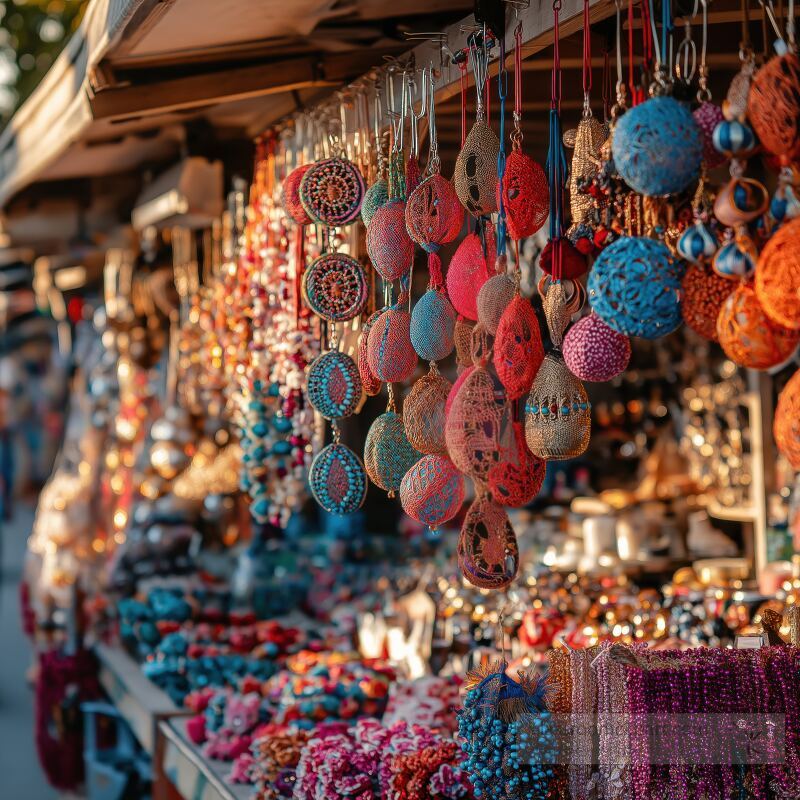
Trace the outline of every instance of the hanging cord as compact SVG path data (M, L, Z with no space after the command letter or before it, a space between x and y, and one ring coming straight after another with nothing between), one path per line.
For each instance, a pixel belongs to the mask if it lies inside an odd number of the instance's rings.
M583 104L582 116L585 119L591 118L592 114L590 102L590 95L592 87L591 40L590 17L590 0L584 0L583 9L583 43L582 66Z
M611 107L610 100L610 83L611 79L610 72L610 52L606 50L603 56L602 81L602 94L604 121L608 121L610 117L610 111Z
M377 164L377 175L379 179L385 177L386 171L386 157L383 146L383 116L382 93L379 80L376 80L374 86L374 92L373 111L374 115L373 132Z
M463 148L466 139L467 131L467 83L468 79L467 70L468 69L466 60L458 61L461 101L461 147Z
M642 0L640 5L642 20L643 60L643 68L646 73L649 73L653 67L654 46L653 35L653 31L651 25L650 6L648 0Z
M622 0L615 0L616 8L616 96L615 105L611 108L611 116L612 120L617 119L626 110L626 85L623 78L622 45Z
M477 105L476 110L476 120L488 121L484 99L484 92L486 87L488 68L488 53L484 39L479 47L475 34L470 37L469 50L475 83Z
M629 0L627 13L628 27L628 86L631 97L631 105L634 106L638 104L639 100L639 94L636 83L635 76L634 32L634 0Z
M700 0L702 15L701 49L700 60L697 99L700 103L711 101L712 95L708 85L707 51L708 29L708 0Z
M426 174L431 175L439 172L440 168L440 160L438 152L438 136L436 124L435 95L436 91L435 82L435 77L433 65L431 64L428 70L428 85L429 89L427 94L429 126L429 150L428 159L426 167Z
M514 129L511 134L512 145L515 150L521 149L523 134L521 126L522 114L523 92L522 51L522 43L523 31L522 22L520 21L515 28L514 35L515 39L514 60L514 100L513 121Z
M692 36L691 17L684 17L684 37L679 46L676 54L675 65L675 74L677 78L685 82L687 85L691 83L696 73L697 67L697 50Z
M500 49L498 79L499 118L499 148L497 162L498 181L500 186L497 226L497 255L499 259L506 255L506 216L502 188L506 165L505 136L505 104L508 87L508 75L506 64L505 37L500 38Z

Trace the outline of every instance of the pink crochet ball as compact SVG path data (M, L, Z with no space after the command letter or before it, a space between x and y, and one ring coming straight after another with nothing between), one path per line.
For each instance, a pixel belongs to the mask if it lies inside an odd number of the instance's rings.
M463 504L465 490L464 485L464 478L449 458L441 455L426 455L415 463L403 477L400 488L400 500L405 513L413 519L434 529L455 517Z
M297 167L291 171L285 179L282 185L282 205L288 217L295 223L301 225L307 225L312 223L312 220L303 206L300 197L300 184L304 175L312 165L308 164Z
M463 223L464 211L450 181L437 173L424 180L409 196L406 205L405 219L408 232L413 240L428 252L434 252L442 245L452 241L458 236Z
M563 344L563 357L568 368L577 377L584 381L593 382L604 382L612 379L624 371L629 363L631 348L629 339L611 328L595 314L590 314L577 322L566 333Z
M720 165L727 160L726 156L718 151L713 145L713 133L718 124L724 121L724 114L719 106L706 100L696 109L692 113L695 122L701 133L703 148L703 158L706 168L711 169Z
M367 228L366 244L370 259L375 270L387 281L395 281L410 270L414 254L414 243L408 233L405 222L405 202L395 201L378 208L374 213Z
M385 310L373 324L368 336L367 353L369 369L376 378L388 383L405 381L412 376L417 365L417 355L413 347L410 336L410 314L403 310L390 308Z
M485 245L478 233L470 233L464 238L451 258L446 277L447 292L451 302L458 313L474 322L478 319L477 299L479 290L494 272L490 267L495 261L495 241L492 228L487 226Z

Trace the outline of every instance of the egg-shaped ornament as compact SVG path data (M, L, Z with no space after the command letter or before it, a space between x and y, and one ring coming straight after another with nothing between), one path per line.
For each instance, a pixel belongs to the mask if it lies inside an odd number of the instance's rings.
M725 118L720 106L706 99L691 113L702 137L703 155L703 163L707 169L712 169L724 163L727 157L714 146L714 132L717 127Z
M597 174L599 165L602 161L601 151L608 138L608 126L599 121L587 106L582 115L577 127L574 131L567 131L563 137L564 144L573 149L573 153L570 166L568 188L572 221L571 232L585 225L589 220L589 215L594 205L593 197L585 190Z
M416 368L418 359L410 338L410 314L401 308L395 306L384 310L373 324L369 333L367 354L369 367L372 373L380 380L388 383L405 381L412 376Z
M529 391L537 372L544 358L544 349L538 319L530 301L516 293L504 311L497 327L493 349L493 362L498 376L505 389L508 398L513 401Z
M457 196L469 213L476 217L484 216L497 211L497 201L496 194L498 178L497 163L500 146L499 138L485 120L479 118L474 124L467 136L456 160L453 181Z
M546 174L538 163L518 148L514 148L507 158L502 181L497 186L497 204L499 208L501 197L506 219L506 228L509 236L515 241L531 236L541 229L549 215L549 188Z
M430 371L415 382L405 400L403 417L407 437L414 448L424 454L447 455L447 447L445 436L446 406L448 397L452 387L451 383L437 371L434 365Z
M674 331L681 324L680 299L681 281L685 271L685 264L673 256L665 245L658 241L642 237L625 237L617 240L601 252L590 273L588 287L591 306L604 322L622 334L650 339L655 339Z
M542 487L546 471L546 462L533 454L528 449L522 424L515 420L510 424L506 424L501 439L501 454L500 461L491 467L488 476L488 486L493 500L506 507L522 507L531 502L538 494ZM505 422L509 422L510 413L507 412Z
M563 359L555 352L546 355L535 379L525 407L525 431L527 444L533 454L544 460L556 460L574 458L583 453L588 446L591 432L591 409L587 394L581 382L567 367Z
M368 282L363 266L355 259L343 253L325 253L316 259L303 274L303 294L310 309L320 317L330 322L342 322L351 320L360 314L366 305L368 296Z
M655 96L628 110L616 123L612 141L612 151L615 168L627 184L638 193L648 196L662 196L681 192L699 177L703 154L703 144L700 131L687 106L670 96Z
M363 322L359 336L357 353L358 369L364 391L367 396L374 396L379 393L382 385L382 381L374 375L369 365L368 350L369 334L372 327L382 314L382 310L377 310L372 314Z
M330 420L348 417L355 413L362 400L362 386L358 367L350 356L343 352L333 350L319 356L309 365L307 375L307 394L310 404L324 417Z
M717 322L722 306L735 287L730 280L701 265L690 265L682 282L682 295L681 310L683 319L687 326L706 339L717 341Z
M800 470L800 371L797 371L787 383L778 398L773 426L773 432L778 450L789 462L794 470Z
M589 314L571 326L565 334L563 345L563 359L571 373L585 382L603 382L611 380L621 374L627 368L631 353L631 347L629 339L609 326L595 314Z
M517 576L519 565L519 556L517 540L505 509L485 493L475 499L467 512L459 538L458 551L459 568L465 579L475 586L486 589L502 589L508 587Z
M787 360L797 348L800 338L800 332L791 330L777 324L767 316L757 298L751 283L741 283L724 302L717 321L717 332L718 340L726 355L739 366L763 370L780 364Z
M712 261L712 266L715 273L722 278L737 281L750 278L755 270L757 255L755 245L746 233L735 234L730 231L724 243L719 248Z
M350 224L358 219L365 190L364 180L357 166L345 158L334 157L316 162L305 172L300 183L300 199L308 215L315 223L329 227L337 227Z
M290 172L284 180L281 193L281 204L288 217L296 224L301 225L311 224L312 220L303 206L300 195L300 184L305 174L312 165L306 164L297 167Z
M792 330L800 330L800 219L795 219L782 225L768 241L759 258L755 274L755 289L757 297L768 317L776 323Z
M351 449L340 443L333 443L324 448L315 458L309 471L309 484L312 494L319 505L330 514L344 515L355 512L363 505L367 491L367 478L363 463Z
M757 147L758 142L752 129L739 119L732 118L719 121L712 134L712 143L716 151L726 158L736 158L743 159L750 155Z
M782 55L774 57L755 73L750 89L747 111L749 119L764 148L787 164L800 159L800 60L795 52L790 50Z
M454 331L456 319L456 312L443 291L430 287L419 299L414 306L411 314L410 331L411 342L419 357L427 361L438 361L444 359L452 352L454 345Z
M452 183L437 172L425 179L409 195L406 205L406 227L411 238L427 252L435 252L443 245L455 240L459 234L463 225L464 211L459 201Z
M518 286L513 276L503 271L489 278L481 287L478 293L477 301L478 321L492 337L496 334L498 326L503 315L518 291Z
M364 464L368 475L373 482L393 497L400 487L402 479L409 469L420 459L421 455L410 443L406 434L402 416L390 410L377 417L370 427L365 440Z
M366 244L371 263L380 276L388 281L395 281L410 270L414 255L414 243L408 233L405 221L405 202L398 200L392 200L375 210L367 229Z
M443 455L426 455L417 461L408 471L402 480L400 488L400 499L403 509L408 516L434 530L455 517L459 512L464 500L465 491L464 478L449 458Z
M681 257L694 264L703 263L712 258L716 252L718 247L717 239L703 220L697 219L694 224L688 227L678 240L677 250Z
M457 313L468 319L474 321L478 320L477 297L480 289L494 271L492 267L494 262L496 247L493 227L487 222L483 233L471 232L461 241L450 261L446 275L446 286L448 296Z
M379 178L366 189L362 202L361 212L361 218L365 227L368 227L371 220L376 210L386 204L389 200L389 194L388 183L386 179L382 177Z

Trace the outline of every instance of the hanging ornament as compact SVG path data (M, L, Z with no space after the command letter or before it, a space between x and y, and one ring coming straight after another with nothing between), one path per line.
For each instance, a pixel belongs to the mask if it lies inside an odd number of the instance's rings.
M757 143L754 133L748 126L738 119L725 119L715 127L712 137L712 143L716 151L726 158L744 158L751 154L757 147Z
M683 262L675 259L665 245L657 241L642 237L625 237L615 241L600 254L591 271L588 284L590 300L593 310L610 326L624 335L655 339L670 333L678 327L681 321L680 304L680 283L685 270Z
M800 254L797 250L800 246L800 218L783 224L768 241L759 258L755 274L755 289L757 298L767 316L777 324L795 331L800 330Z
M489 258L493 259L496 248L494 230L490 222L486 222L482 233L470 232L461 242L452 257L446 274L446 284L448 296L453 306L459 314L474 322L478 320L477 297L480 289L493 273L489 265Z
M725 241L715 255L712 264L715 273L721 277L731 280L749 279L754 272L758 255L755 244L752 240L745 226L741 226L735 231L727 230Z
M447 455L447 447L445 439L446 402L452 387L449 381L440 374L433 364L430 371L415 382L404 403L404 421L407 437L412 446L421 453L429 454Z
M517 540L504 508L492 500L489 493L478 496L468 510L460 534L458 548L459 569L466 580L478 588L491 589L503 589L509 586L518 575L519 557Z
M385 178L380 177L366 189L362 203L361 212L361 218L365 227L368 227L376 211L387 203L389 199L388 192L388 183Z
M490 335L495 336L501 318L517 292L517 285L513 277L504 271L494 275L483 284L478 292L477 303L478 321ZM498 263L501 268L505 267L504 261L499 258Z
M351 320L360 314L366 305L368 294L367 277L361 264L350 256L340 253L326 253L317 258L303 274L303 294L310 309L321 318L331 322L342 322Z
M443 455L426 455L419 459L408 471L403 478L400 487L400 500L404 511L410 517L434 530L455 517L463 504L465 491L463 475L458 471L450 459Z
M768 209L769 197L766 188L758 181L735 175L718 193L714 205L714 215L721 224L734 228L750 223L762 215Z
M351 357L337 350L331 350L321 355L312 362L308 369L307 382L307 394L309 402L326 419L332 420L351 416L357 410L362 398L362 386L358 368Z
M389 497L394 497L400 487L403 477L414 464L420 459L421 455L410 443L406 435L402 417L393 410L388 410L375 419L366 435L364 461L367 474L376 485L388 492ZM390 406L394 402L390 394Z
M589 266L586 258L569 239L565 238L561 240L561 264L560 268L562 279L575 280L587 272ZM546 275L553 275L553 249L552 240L545 245L540 255L539 266Z
M414 251L414 244L407 232L405 221L406 203L393 197L386 204L378 208L372 216L367 232L366 243L370 260L377 273L385 280L391 282L396 280L409 271L413 261Z
M700 264L713 257L717 250L718 246L716 238L703 220L698 218L694 223L685 230L678 241L677 248L678 254L686 260L694 264Z
M405 381L412 376L417 364L417 357L410 338L410 313L401 307L408 302L408 296L405 291L400 294L397 304L382 311L372 326L369 333L367 354L370 371L380 380L389 383Z
M367 478L363 463L352 450L340 443L334 442L323 449L314 459L309 472L309 484L313 495L318 504L329 513L343 515L355 512L363 505L367 491Z
M456 320L454 331L454 337L457 365L460 371L472 365L472 339L475 323L460 316Z
M722 306L717 323L717 332L718 340L727 356L736 363L741 366L753 369L768 369L784 362L794 351L800 341L800 332L789 330L773 322L765 313L756 296L752 284L743 282L731 293Z
M797 196L793 185L794 175L792 166L786 166L781 168L778 180L778 185L769 205L769 220L776 226L787 220L791 220L800 216L800 200Z
M498 376L506 391L507 398L515 400L530 390L534 378L544 358L544 352L538 320L530 302L520 295L517 287L516 293L502 314L496 332L493 350L493 362Z
M438 361L448 356L454 347L454 333L456 313L442 290L429 288L416 303L411 316L410 335L413 346L420 358L427 361Z
M300 185L300 199L308 215L315 223L331 227L337 227L350 224L358 218L365 190L363 177L357 167L345 158L335 157L321 160L310 166L303 176Z
M312 220L306 211L302 203L300 195L300 184L305 174L312 165L306 164L297 167L290 172L283 182L281 202L284 210L289 218L296 224L301 225L307 225L312 223Z
M800 371L797 371L787 383L779 395L774 418L773 429L776 444L779 451L789 462L793 469L800 470Z
M546 465L544 461L531 453L527 446L522 424L515 419L506 428L501 444L503 459L491 468L488 475L488 486L493 500L505 507L522 507L531 502L542 488L546 470Z
M718 341L717 330L717 320L722 306L734 288L728 279L717 274L700 264L694 264L688 268L681 284L682 292L681 311L684 322L698 334L710 340Z
M627 337L608 326L593 312L572 325L564 336L563 358L571 373L585 382L603 382L611 380L619 375L627 368L631 353L630 341Z
M471 364L464 369L464 370L453 384L448 394L445 406L445 418L449 417L453 403L461 388L464 383L474 371L476 364Z
M382 311L378 310L373 313L362 325L358 342L358 351L357 355L358 363L358 369L363 388L367 396L374 396L379 393L383 382L373 374L369 365L368 350L369 334L374 323L380 318Z

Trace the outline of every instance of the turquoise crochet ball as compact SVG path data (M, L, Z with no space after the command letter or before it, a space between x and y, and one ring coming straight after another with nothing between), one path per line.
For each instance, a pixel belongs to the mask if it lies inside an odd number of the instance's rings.
M670 96L658 96L650 99L626 112L617 123L613 133L612 148L613 160L617 171L627 184L638 193L649 196L661 196L681 192L699 177L703 153L702 135L688 107Z
M588 283L589 297L592 308L607 325L622 334L650 339L655 339L670 333L680 325L682 319L680 305L681 281L685 272L685 262L675 258L663 243L643 237L627 237L619 239L603 250L591 270Z
M388 185L385 179L379 177L366 191L362 202L361 213L362 220L365 226L368 226L373 216L377 210L388 202Z
M412 344L419 357L427 361L438 361L448 356L454 348L454 331L456 319L456 313L452 305L443 293L434 289L428 289L417 302L412 310L410 326L410 335Z

